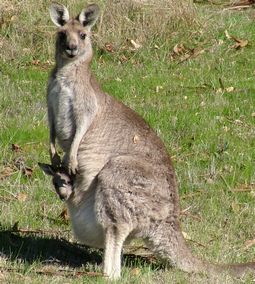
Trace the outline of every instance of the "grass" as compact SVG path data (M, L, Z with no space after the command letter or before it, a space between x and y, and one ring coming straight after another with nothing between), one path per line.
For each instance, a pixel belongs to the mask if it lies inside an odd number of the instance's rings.
M182 18L177 10L172 12L177 18L176 23L160 29L156 26L150 39L150 31L142 34L139 25L143 8L137 8L133 20L137 27L133 39L129 28L115 27L112 22L102 21L102 27L95 36L95 55L92 67L104 90L121 100L143 116L163 140L175 164L180 191L181 207L187 212L181 217L183 231L187 234L192 251L200 257L211 261L224 263L255 261L255 246L246 247L247 241L255 238L254 212L255 156L255 96L254 81L255 59L254 44L255 40L254 13L253 9L241 11L223 11L223 6L203 2L190 10L191 17ZM48 134L45 95L46 84L49 71L52 67L54 30L50 22L45 1L20 1L4 1L0 6L0 43L1 49L0 68L0 185L0 281L7 283L106 283L100 276L88 276L84 272L100 272L102 252L75 244L68 222L61 215L64 207L51 189L50 180L44 176L37 166L37 161L48 161ZM160 262L154 263L140 257L133 261L126 256L121 283L210 283L252 283L253 279L248 277L239 281L227 277L210 280L202 275L189 275L176 269L161 268ZM248 40L248 45L239 49L233 48L234 41L226 37L226 31L237 38ZM130 52L130 45L124 40L125 36L142 44L142 48ZM70 7L78 12L82 5L82 1L68 1ZM172 51L177 44L185 46L176 54ZM109 52L104 48L106 42L113 46L113 52ZM102 7L115 7L114 1L110 1L108 6L101 0ZM124 7L132 14L132 5ZM107 37L107 22L110 30ZM33 174L26 173L29 168Z

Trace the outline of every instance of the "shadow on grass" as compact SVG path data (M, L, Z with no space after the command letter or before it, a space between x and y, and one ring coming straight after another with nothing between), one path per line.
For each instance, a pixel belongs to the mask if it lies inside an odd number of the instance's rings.
M31 264L34 262L42 262L46 264L53 264L65 266L66 265L73 268L76 268L86 264L99 265L102 263L102 257L103 251L95 249L85 246L68 242L67 240L54 237L40 236L32 234L25 234L18 232L14 232L10 229L3 228L0 223L0 257L4 257L11 261L15 261L18 259L27 263ZM164 266L159 263L152 261L150 257L146 257L132 254L125 254L123 261L127 267L131 267L149 265L154 269L160 269Z
M31 264L36 261L38 261L49 264L67 265L71 267L77 267L81 266L86 263L95 264L100 264L102 261L102 251L93 249L86 247L73 244L63 239L52 237L39 236L31 234L30 235L17 233L6 230L2 230L0 225L0 256L7 258L9 260L14 261L18 259Z

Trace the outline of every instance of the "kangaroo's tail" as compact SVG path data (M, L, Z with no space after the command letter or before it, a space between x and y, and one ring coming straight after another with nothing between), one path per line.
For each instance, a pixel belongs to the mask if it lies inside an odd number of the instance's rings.
M210 263L206 261L201 260L193 255L188 247L184 238L182 234L178 223L174 221L169 220L158 224L150 233L148 239L147 237L147 242L152 251L161 258L171 262L174 265L182 270L187 272L204 273L216 276L222 273L227 273L235 277L242 277L247 273L251 273L255 275L255 263L247 263L224 265Z

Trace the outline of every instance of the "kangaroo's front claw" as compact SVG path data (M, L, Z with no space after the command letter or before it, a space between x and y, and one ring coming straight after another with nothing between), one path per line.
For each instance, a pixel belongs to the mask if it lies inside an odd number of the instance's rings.
M61 160L60 156L56 153L51 157L51 163L54 168L57 168L61 166Z
M68 171L70 175L76 175L78 172L78 163L77 159L72 158L69 160L68 167Z

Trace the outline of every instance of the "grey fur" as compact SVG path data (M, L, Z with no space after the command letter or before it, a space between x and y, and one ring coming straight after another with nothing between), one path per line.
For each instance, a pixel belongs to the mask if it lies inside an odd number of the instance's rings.
M77 19L83 18L79 16L75 19L70 19L58 31L65 31L66 37L57 36L56 47L56 65L49 80L48 89L48 108L51 140L50 151L52 163L54 168L60 161L55 148L55 137L65 153L66 164L71 172L78 170L73 188L73 193L66 201L74 233L78 240L87 245L105 249L104 256L104 274L112 279L120 278L121 268L121 252L124 242L137 237L144 239L155 254L171 262L180 268L188 272L206 272L214 274L227 270L240 276L247 270L255 268L254 263L231 266L214 265L198 259L192 255L182 235L179 222L180 208L175 173L169 156L162 142L155 133L138 114L112 97L102 92L90 71L90 62L92 58L92 49L89 31L91 27L85 28ZM77 46L77 54L69 57L66 49L70 43ZM95 22L99 12L95 12L95 19L90 9L90 23ZM87 34L85 41L79 38L80 31Z

